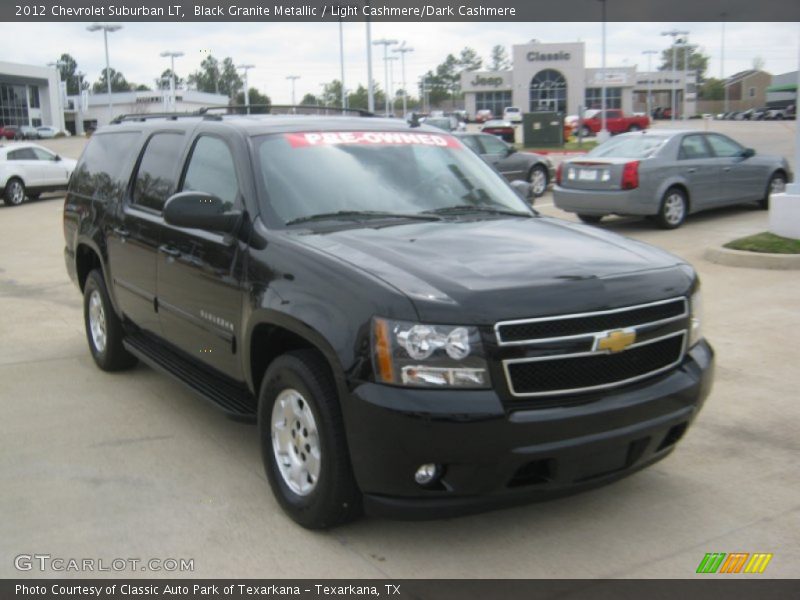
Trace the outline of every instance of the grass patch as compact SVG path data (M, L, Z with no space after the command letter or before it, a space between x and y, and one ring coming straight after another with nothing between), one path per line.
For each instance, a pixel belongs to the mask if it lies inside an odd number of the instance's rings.
M558 152L561 151L577 151L575 150L589 151L598 145L598 142L594 139L584 139L580 146L576 138L569 138L571 139L561 146L537 147L524 147L524 150L533 151L533 152L540 151Z
M735 240L724 245L725 248L754 252L780 254L800 254L800 240L787 238L775 235L769 232L763 232L757 234Z

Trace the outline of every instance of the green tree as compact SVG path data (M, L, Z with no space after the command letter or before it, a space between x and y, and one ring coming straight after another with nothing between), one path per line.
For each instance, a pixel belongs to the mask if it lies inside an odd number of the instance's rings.
M129 84L131 85L131 89L135 91L151 91L150 87L144 84Z
M368 110L368 91L366 87L359 84L355 91L348 93L348 108L364 110ZM375 107L377 112L382 111L384 103L384 95L377 83L374 82Z
M249 102L251 106L250 114L262 114L270 112L271 100L266 94L259 93L258 88L250 87L248 95ZM235 105L243 106L245 104L243 91L239 91L235 96L234 101Z
M66 82L67 92L68 95L77 95L79 92L79 79L77 75L78 67L76 60L69 53L64 53L58 58L57 63L61 81ZM83 84L83 89L89 89L89 83L84 81Z
M508 70L511 66L505 46L499 45L495 45L492 49L489 70L494 71Z
M170 88L170 80L172 72L170 68L164 70L160 76L160 77L155 80L156 89L165 90ZM176 89L184 82L182 78L175 73L175 83Z
M126 80L122 73L117 71L113 68L109 68L108 71L104 68L99 79L94 83L92 88L94 93L107 93L107 74L110 73L111 89L113 93L130 91L132 88L131 84Z
M708 67L709 57L700 50L698 45L689 45L679 45L675 47L675 70L679 71L683 71L684 67L684 57L688 51L688 69L698 73L699 81L703 81ZM672 59L673 53L672 46L662 51L661 59L661 63L657 70L664 71L673 71Z
M724 100L724 85L723 80L715 78L707 78L699 88L699 98L703 100Z
M235 66L233 59L227 56L222 63L219 82L219 93L224 94L232 98L235 93L243 87L243 80Z
M303 97L300 103L302 105L310 106L314 106L319 105L320 102L316 96L310 93L306 93Z
M474 49L466 47L460 51L457 63L459 72L464 71L473 71L481 69L483 61Z
M221 71L219 61L213 56L209 54L201 63L201 68L188 76L187 82L199 91L210 93L220 93L220 87L219 89Z

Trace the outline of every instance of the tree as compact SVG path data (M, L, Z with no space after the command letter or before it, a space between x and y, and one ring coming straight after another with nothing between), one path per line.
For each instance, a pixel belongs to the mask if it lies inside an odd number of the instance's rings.
M765 66L765 61L762 56L757 56L753 58L752 63L752 69L755 70L763 70Z
M314 95L310 93L306 93L303 97L300 103L302 105L311 106L315 106L319 104L318 98Z
M210 93L219 93L220 67L219 61L210 54L201 63L201 68L188 76L187 82L199 91Z
M121 73L112 68L108 68L108 73L110 73L111 89L112 93L131 91L132 87L130 83L125 78ZM107 69L103 69L100 78L94 83L92 88L94 93L107 93Z
M76 60L69 53L64 53L57 60L60 77L61 81L66 82L67 92L68 95L77 95L79 92L79 79L77 75L78 67ZM89 83L84 81L83 84L83 89L89 89Z
M724 100L724 84L723 80L715 78L707 78L699 88L699 98L703 100Z
M492 48L491 55L491 62L488 70L495 71L507 70L511 67L507 52L504 46L500 45L496 45Z
M458 55L448 54L444 61L436 67L435 71L428 71L423 78L424 82L421 86L421 98L423 93L427 93L431 105L438 105L450 98L455 106L456 97L460 97L461 91L461 72L479 70L482 66L483 62L475 50L465 46Z
M251 107L250 114L262 114L270 112L271 100L267 95L260 93L256 88L252 87L249 90L248 97ZM242 106L245 104L244 97L244 92L241 91L235 94L234 104Z
M132 89L135 91L152 91L150 87L144 84L130 84Z
M164 70L160 76L160 77L155 80L156 89L165 90L170 89L171 85L171 78L172 72L170 68ZM183 84L183 79L176 74L175 75L175 85L176 89Z
M708 67L709 57L700 50L698 45L677 45L675 48L675 63L674 70L679 71L683 71L684 67L684 56L688 50L688 69L698 73L699 81L702 82ZM673 71L673 66L672 59L674 50L670 47L662 51L661 59L661 63L657 70L664 71Z
M457 61L459 72L464 71L473 71L478 70L483 66L483 61L474 49L467 47L461 50L461 51Z
M219 93L227 95L229 97L233 97L237 91L243 87L243 81L236 68L232 58L226 57L223 61L219 81Z
M355 91L348 94L348 108L355 109L368 110L368 91L366 87L360 84ZM376 111L381 111L384 105L384 95L377 83L373 82L373 87Z

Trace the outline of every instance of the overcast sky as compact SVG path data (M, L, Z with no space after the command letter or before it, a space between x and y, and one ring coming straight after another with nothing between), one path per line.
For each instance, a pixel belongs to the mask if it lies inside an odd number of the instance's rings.
M176 71L181 77L197 69L208 51L218 58L230 56L237 62L257 65L250 73L249 84L268 94L274 103L289 103L291 86L285 77L291 73L302 77L297 82L297 101L307 92L319 93L322 83L340 78L338 30L337 23L127 23L122 30L109 35L110 65L123 73L128 80L153 86L153 81L170 63L158 54L165 50L183 51L185 56L176 60ZM416 50L406 56L408 90L416 92L415 82L422 74L465 46L473 47L487 63L492 46L503 43L507 49L535 38L543 42L586 42L586 67L601 66L601 23L446 23L372 23L372 40L384 37L404 40ZM74 57L91 82L96 81L104 64L102 32L88 33L85 23L17 23L0 38L0 61L44 65L66 52ZM660 36L661 31L675 27L690 31L689 42L698 43L711 58L708 75L720 77L722 29L721 23L608 23L607 66L638 66L645 71L647 62L642 50L668 48L670 38ZM764 58L766 71L777 74L798 69L799 23L730 23L726 25L724 75L750 68L754 57ZM346 86L350 89L367 82L365 23L351 22L344 24ZM384 87L382 48L375 48L373 67L377 82ZM395 87L399 87L400 66L395 69Z

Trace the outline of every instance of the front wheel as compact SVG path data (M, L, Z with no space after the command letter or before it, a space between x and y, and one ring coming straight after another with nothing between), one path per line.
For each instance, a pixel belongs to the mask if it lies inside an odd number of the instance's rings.
M656 216L656 223L663 229L674 229L682 225L685 220L687 215L688 203L685 192L678 188L670 188L664 195L660 207L659 212Z
M635 124L633 124L628 128L628 132L633 132L640 131L641 129L641 127Z
M771 196L774 194L784 192L786 187L786 177L781 173L774 173L771 177L768 183L764 198L759 201L759 206L763 209L768 209Z
M592 130L587 126L583 126L581 130L582 134L582 137L590 137L592 134Z
M117 371L129 368L136 364L137 359L126 350L123 345L124 332L121 321L115 312L110 300L101 271L93 270L88 274L84 288L84 315L87 340L94 360L98 367L106 371Z
M594 215L580 214L576 214L580 220L585 223L594 225L599 224L603 217L602 215Z
M532 194L534 198L542 196L546 191L548 183L548 179L547 170L541 165L535 165L531 170L529 174L528 181L531 185Z
M4 201L6 205L15 206L22 204L25 198L25 187L22 181L17 178L12 178L7 182L4 193Z
M362 498L352 473L342 417L335 385L327 365L316 351L302 350L285 354L275 359L266 371L259 395L258 420L262 457L269 482L276 499L286 513L301 526L311 529L327 528L358 518L362 509Z

